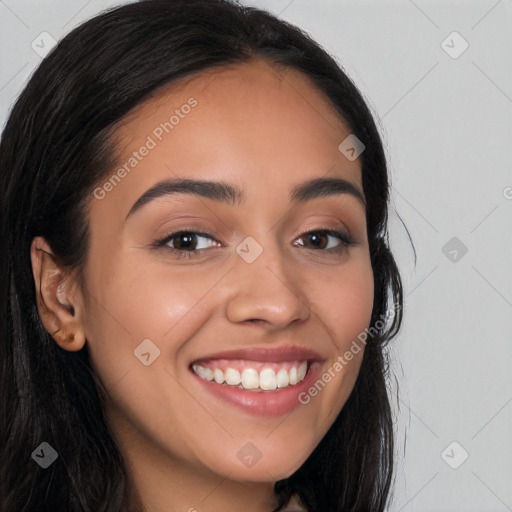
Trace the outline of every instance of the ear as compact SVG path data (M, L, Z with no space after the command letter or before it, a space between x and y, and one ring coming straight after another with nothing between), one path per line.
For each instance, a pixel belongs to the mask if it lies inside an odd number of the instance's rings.
M71 276L58 266L55 257L45 239L39 236L32 239L31 250L31 260L36 292L36 298L39 315L44 326L61 348L71 351L81 350L85 344L85 334L80 318L81 309L77 298L76 287Z

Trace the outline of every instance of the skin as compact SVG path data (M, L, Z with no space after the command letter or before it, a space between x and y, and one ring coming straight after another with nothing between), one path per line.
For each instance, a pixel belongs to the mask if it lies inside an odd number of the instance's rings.
M206 394L188 368L191 362L211 352L238 348L275 347L292 344L316 350L324 358L323 369L327 370L369 324L373 302L373 275L369 254L364 206L349 193L324 197L293 205L288 197L293 186L313 178L341 177L362 191L360 160L349 161L337 148L350 132L319 91L295 70L279 69L259 60L202 73L167 87L138 107L117 127L115 143L120 166L172 112L193 97L196 105L123 180L100 200L91 197L89 207L90 242L82 289L74 275L58 267L44 238L34 238L31 253L40 317L58 344L68 350L79 350L88 344L92 364L107 395L105 411L125 460L133 488L132 505L153 512L199 510L269 512L274 506L273 483L294 473L321 441L353 389L363 355L363 349L306 405L301 405L287 415L265 418L255 416ZM124 222L132 206L144 192L159 181L177 177L225 181L241 186L247 198L243 204L227 204L189 194L169 195L146 204ZM152 251L151 243L183 228L204 228L215 240L198 235L199 257L178 260L166 246ZM357 243L338 254L316 247L306 233L323 229L348 231ZM234 249L249 235L264 249L260 256L249 265ZM134 350L147 337L160 349L160 356L146 367L134 355ZM253 467L245 467L236 454L250 440L263 454ZM323 241L331 247L343 245L335 236Z

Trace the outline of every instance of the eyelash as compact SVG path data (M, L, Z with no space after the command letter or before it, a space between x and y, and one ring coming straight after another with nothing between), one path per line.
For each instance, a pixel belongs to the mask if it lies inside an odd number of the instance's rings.
M181 229L153 242L152 247L156 249L163 249L168 251L179 258L188 259L192 259L198 256L198 252L206 249L184 250L180 250L166 246L172 239L182 234L200 235L209 238L213 241L219 243L216 239L207 232L200 229L193 229ZM342 242L338 247L327 249L308 249L315 251L322 251L341 256L345 252L348 247L352 247L357 245L356 240L349 234L345 232L328 229L315 229L301 234L298 238L302 238L307 235L321 233L338 238Z

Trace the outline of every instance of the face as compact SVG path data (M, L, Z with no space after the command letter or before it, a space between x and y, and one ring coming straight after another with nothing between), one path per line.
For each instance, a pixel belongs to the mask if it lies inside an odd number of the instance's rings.
M85 269L81 319L94 368L107 393L106 412L116 435L132 463L152 457L156 464L180 464L198 472L220 474L242 482L274 482L295 472L319 443L350 396L359 370L364 350L354 350L354 340L369 325L373 302L373 275L369 255L360 161L347 159L337 147L350 133L322 96L300 73L287 69L278 70L259 60L197 75L163 90L127 117L116 131L117 165L98 187L89 204L90 246Z

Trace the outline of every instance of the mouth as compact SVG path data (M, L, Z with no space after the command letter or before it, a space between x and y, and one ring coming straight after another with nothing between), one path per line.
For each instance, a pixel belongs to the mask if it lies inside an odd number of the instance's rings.
M204 361L192 365L193 372L199 377L208 381L213 381L217 384L258 392L269 391L274 391L278 389L284 389L296 385L304 380L310 365L312 361L295 361L275 363L257 361L235 360L222 359Z
M298 399L316 379L324 361L317 353L306 349L294 347L287 347L278 349L247 349L213 354L191 362L190 371L201 386L225 404L232 404L250 413L266 416L275 416L289 412L303 403Z

